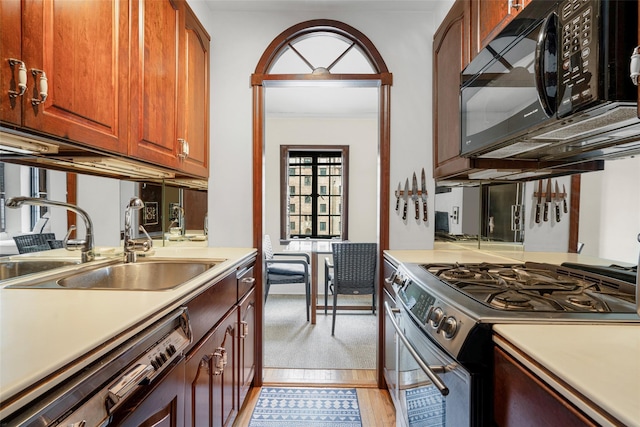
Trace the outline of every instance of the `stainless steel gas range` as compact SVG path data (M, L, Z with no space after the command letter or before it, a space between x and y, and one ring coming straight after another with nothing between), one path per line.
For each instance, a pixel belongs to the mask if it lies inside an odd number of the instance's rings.
M535 263L513 264L401 264L389 280L395 291L396 308L386 302L387 336L395 336L386 343L394 346L395 360L387 363L386 376L398 414L399 424L409 426L478 426L491 425L492 367L492 325L499 323L553 323L564 322L603 323L640 322L635 303L636 281L609 277L575 268Z

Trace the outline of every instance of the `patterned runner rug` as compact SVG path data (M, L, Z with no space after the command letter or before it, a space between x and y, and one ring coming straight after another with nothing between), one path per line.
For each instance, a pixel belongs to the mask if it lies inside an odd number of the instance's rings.
M326 388L297 388L263 387L251 417L249 427L362 427L356 389Z

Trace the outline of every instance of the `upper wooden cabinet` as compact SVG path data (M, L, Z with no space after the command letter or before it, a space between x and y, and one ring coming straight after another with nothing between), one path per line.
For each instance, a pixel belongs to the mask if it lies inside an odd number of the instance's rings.
M210 40L209 36L188 5L185 5L184 46L183 52L186 57L180 62L185 68L181 71L184 76L179 82L185 85L179 92L179 103L181 107L178 112L179 123L178 148L186 144L188 155L179 157L179 168L186 172L200 176L208 176L209 164L209 53Z
M35 131L65 139L80 147L95 148L105 153L128 157L177 171L181 175L207 178L209 173L209 36L184 0L119 0L109 1L79 0L71 2L67 0L3 0L0 4L0 22L2 29L0 48L2 63L0 78L2 93L0 104L0 119L5 126ZM25 85L27 89L22 95L19 88Z
M471 40L470 33L470 0L458 0L454 4L435 34L433 46L433 116L434 178L448 176L455 172L468 169L470 164L469 160L459 157L460 149L460 109L459 105L460 73L470 61Z
M118 153L126 153L128 121L128 21L128 1L38 1L3 0L0 4L2 31L0 47L2 62L0 76L2 92L0 104L0 118L3 122L80 142L86 145ZM21 96L18 92L23 83L27 88Z
M531 0L471 0L472 32L472 58L489 43L518 13L522 11Z

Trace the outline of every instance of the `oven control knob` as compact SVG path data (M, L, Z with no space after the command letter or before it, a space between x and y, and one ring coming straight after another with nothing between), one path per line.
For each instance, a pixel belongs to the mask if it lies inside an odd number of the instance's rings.
M427 320L428 320L433 328L438 328L440 325L443 319L444 315L442 308L438 307L434 308L432 307L429 312Z
M445 338L448 339L452 339L456 333L457 331L457 323L456 319L452 316L448 316L444 321L440 329L443 333Z

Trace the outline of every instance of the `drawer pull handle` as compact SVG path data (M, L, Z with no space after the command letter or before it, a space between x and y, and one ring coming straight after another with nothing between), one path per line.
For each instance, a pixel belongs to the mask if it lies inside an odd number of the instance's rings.
M27 88L27 72L26 67L23 61L16 59L10 58L8 61L12 69L16 65L18 65L18 77L17 90L9 90L8 92L10 98L15 98L21 96L26 92Z
M31 103L35 106L45 102L48 96L48 80L46 74L43 70L35 69L31 69L31 72L35 79L37 79L39 74L40 76L38 83L39 93L38 92L39 98L32 98Z

